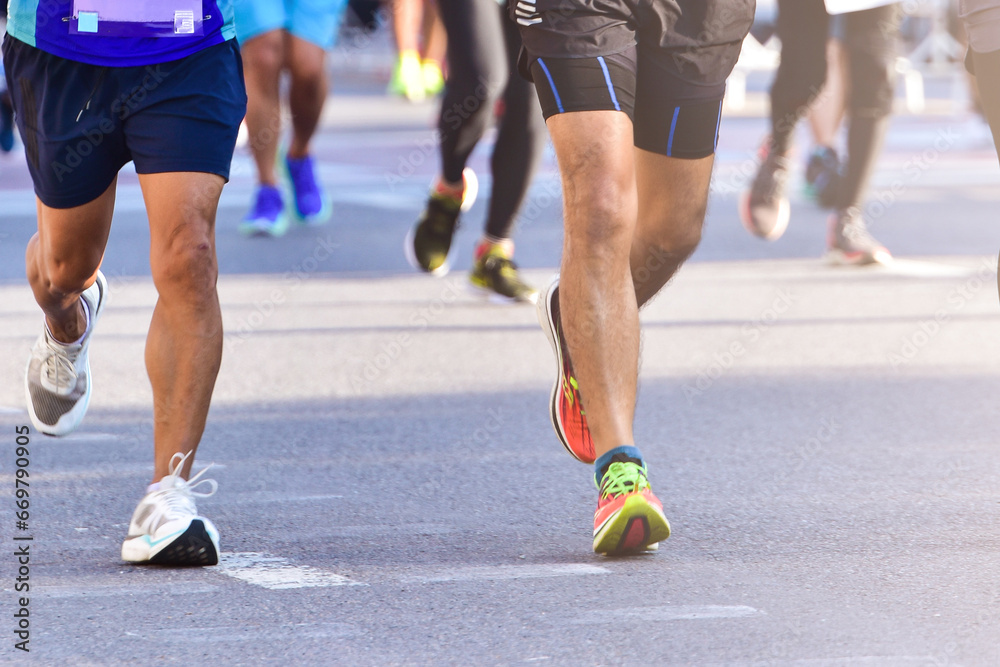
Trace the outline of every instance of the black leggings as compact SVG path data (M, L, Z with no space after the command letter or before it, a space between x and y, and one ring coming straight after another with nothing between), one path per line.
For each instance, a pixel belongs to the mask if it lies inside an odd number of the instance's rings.
M846 14L844 47L848 55L850 88L848 108L849 120L847 165L838 195L837 208L844 209L860 205L883 141L893 100L893 81L899 16L898 5L887 6ZM771 90L772 148L783 154L790 148L795 125L822 90L826 76L826 46L830 24L823 0L779 0L779 13L777 31L782 41L781 62Z
M494 0L438 0L448 40L448 79L439 120L440 142L443 176L449 182L459 182L469 156L488 128L498 99L504 105L491 162L493 186L485 232L495 239L510 239L517 213L523 202L543 152L545 143L545 130L533 84L517 75L516 62L520 46L520 38L516 25L507 18L506 10Z

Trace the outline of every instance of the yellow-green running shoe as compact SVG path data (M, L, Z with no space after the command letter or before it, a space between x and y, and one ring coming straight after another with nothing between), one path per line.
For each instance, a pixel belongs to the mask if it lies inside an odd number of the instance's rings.
M525 302L536 303L538 296L537 290L523 281L519 275L517 266L501 245L483 242L476 250L476 257L470 277L471 286L493 300L505 302Z
M472 169L466 168L463 172L464 191L461 200L447 194L441 193L437 186L433 187L425 209L420 218L408 233L404 245L404 251L411 266L436 276L443 276L449 271L451 263L452 239L457 228L460 213L468 210L474 202L478 192L478 182Z

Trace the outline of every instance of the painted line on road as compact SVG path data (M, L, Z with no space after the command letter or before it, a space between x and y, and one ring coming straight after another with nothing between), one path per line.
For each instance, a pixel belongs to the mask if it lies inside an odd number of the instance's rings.
M474 567L445 570L438 574L418 576L405 576L400 578L401 581L412 583L431 583L528 579L605 574L609 574L610 570L599 566L588 564L560 564L556 565L505 565L489 567Z
M256 552L221 553L218 570L230 577L271 590L343 586L363 586L368 584L356 582L344 576L307 566L297 566L290 563L287 559Z
M873 268L877 269L879 273L911 277L934 278L955 278L970 277L980 272L980 267L969 268L918 260L900 259L893 259L889 264Z
M16 415L27 414L27 409L0 405L0 415Z
M673 606L639 607L614 610L603 610L599 612L589 612L570 620L570 624L604 624L611 620L624 620L661 621L722 619L744 618L763 615L764 613L752 607L740 605L731 606L723 605L680 605Z

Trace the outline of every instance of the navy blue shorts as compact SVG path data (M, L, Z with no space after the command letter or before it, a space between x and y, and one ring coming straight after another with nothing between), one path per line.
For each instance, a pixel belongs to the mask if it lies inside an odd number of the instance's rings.
M103 195L125 163L134 161L137 173L198 172L217 174L228 180L238 129L247 107L241 57L235 40L214 46L182 59L144 67L100 67L60 58L8 36L2 45L6 74L36 194L47 207L65 209L85 204Z

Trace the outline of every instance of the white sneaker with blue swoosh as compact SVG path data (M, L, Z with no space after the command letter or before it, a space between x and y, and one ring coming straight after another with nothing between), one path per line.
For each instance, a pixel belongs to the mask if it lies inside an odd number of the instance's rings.
M209 469L204 469L189 480L182 479L178 473L187 457L178 452L171 459L168 475L160 480L158 489L147 493L138 504L131 519L128 534L122 546L122 559L128 562L172 566L204 566L217 565L219 558L219 534L212 522L198 514L194 498L211 496L218 489L215 480L199 478ZM206 483L211 487L209 492L200 492L193 489Z

